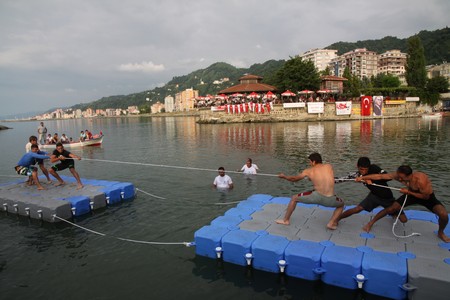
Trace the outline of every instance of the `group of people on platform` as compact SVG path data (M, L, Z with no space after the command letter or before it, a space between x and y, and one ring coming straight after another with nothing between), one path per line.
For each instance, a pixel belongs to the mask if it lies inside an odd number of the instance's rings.
M378 166L372 163L368 157L360 157L357 162L357 172L352 173L345 177L340 178L334 177L334 170L331 164L323 163L320 153L313 153L308 157L310 166L298 174L291 176L280 173L277 177L293 182L299 181L307 178L313 183L313 190L297 194L291 197L284 218L274 221L283 225L290 225L290 219L298 203L315 204L335 208L326 227L331 230L336 230L340 221L364 210L370 212L378 206L384 207L362 229L368 233L376 222L388 214L398 218L403 223L407 222L407 218L402 209L407 206L414 205L422 205L438 217L438 229L437 236L445 242L450 243L450 238L444 232L448 222L448 213L445 207L435 196L431 182L427 174L417 171L413 171L411 167L406 165L399 166L395 172L388 173ZM344 211L344 201L335 194L335 184L346 181L362 182L369 190L368 195L356 206ZM218 171L219 175L214 179L213 187L230 189L234 187L230 177L225 174L225 169L221 166ZM402 195L396 200L387 182L395 179L406 186L398 190ZM259 169L249 158L246 163L240 170L246 174L256 174Z

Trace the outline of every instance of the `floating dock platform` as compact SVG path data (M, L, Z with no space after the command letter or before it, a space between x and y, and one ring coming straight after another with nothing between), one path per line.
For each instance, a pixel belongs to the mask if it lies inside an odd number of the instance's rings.
M409 222L404 224L399 221L395 227L395 233L402 237L418 231L421 235L407 238L397 238L393 235L392 228L394 220L390 217L383 218L374 225L370 233L363 232L361 228L380 210L378 209L371 213L363 212L342 220L337 230L326 230L326 225L331 216L333 209L317 205L299 204L293 214L289 226L276 224L274 220L283 217L290 199L285 197L273 197L269 195L258 194L250 197L195 232L196 254L243 266L251 266L256 269L274 273L283 272L289 276L309 280L322 280L324 283L348 289L362 288L367 293L394 299L450 299L450 243L444 243L436 235L438 227L436 215L427 211L405 210ZM449 225L445 234L450 235Z
M0 210L10 213L25 216L50 222L56 222L61 221L53 216L55 215L63 219L69 219L75 216L80 216L100 208L117 203L134 199L136 192L133 183L87 179L81 178L84 187L78 190L75 178L68 176L60 176L67 184L60 186L54 186L55 181L51 184L46 184L46 177L40 177L41 184L47 189L38 191L36 186L27 186L23 179L13 182L0 185Z

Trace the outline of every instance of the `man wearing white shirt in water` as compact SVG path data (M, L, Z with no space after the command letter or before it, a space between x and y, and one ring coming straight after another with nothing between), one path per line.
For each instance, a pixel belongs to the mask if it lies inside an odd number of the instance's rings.
M213 183L214 187L221 189L232 189L233 187L233 183L231 179L228 175L225 174L225 171L223 167L219 167L218 170L219 175L216 177Z
M242 167L240 171L244 173L245 174L257 174L257 171L259 171L259 169L257 165L252 163L252 159L250 158L248 158L246 164Z

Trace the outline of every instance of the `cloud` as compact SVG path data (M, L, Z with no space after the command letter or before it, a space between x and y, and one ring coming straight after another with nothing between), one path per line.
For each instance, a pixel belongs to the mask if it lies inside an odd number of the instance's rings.
M118 68L118 70L128 72L139 72L150 73L164 71L165 69L164 65L162 64L157 64L157 65L150 61L146 62L144 61L141 63L135 63L121 64Z

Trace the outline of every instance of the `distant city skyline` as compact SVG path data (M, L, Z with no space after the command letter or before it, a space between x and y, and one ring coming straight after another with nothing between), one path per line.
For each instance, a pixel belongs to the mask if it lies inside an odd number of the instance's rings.
M450 9L450 1L432 0L424 4L421 0L368 2L355 0L345 1L315 1L307 2L259 0L240 2L225 2L198 0L187 3L179 1L131 0L126 2L114 1L56 1L45 0L35 1L0 1L0 74L1 82L0 91L1 115L16 115L32 111L43 111L59 107L69 107L78 103L88 103L107 96L128 94L149 90L165 84L175 76L181 76L221 61L240 67L245 67L272 59L286 59L314 48L322 48L339 41L351 42L369 39L379 39L389 35L404 39L423 30L431 31L448 27L448 13Z

